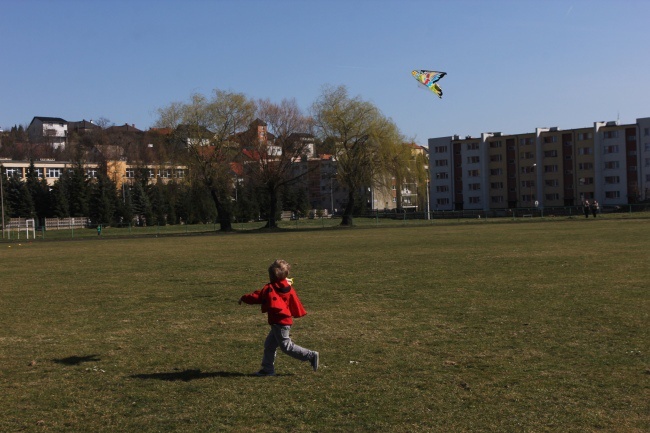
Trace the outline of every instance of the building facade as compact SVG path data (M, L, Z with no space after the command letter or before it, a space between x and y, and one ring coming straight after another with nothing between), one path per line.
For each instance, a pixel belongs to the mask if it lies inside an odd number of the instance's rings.
M586 201L596 200L603 206L616 206L636 203L650 198L650 118L639 118L635 124L621 125L617 122L595 122L593 127L564 130L556 128L538 128L533 132L505 136L499 132L484 133L479 137L449 136L429 139L431 189L430 187L431 210L493 210L513 208L579 206Z

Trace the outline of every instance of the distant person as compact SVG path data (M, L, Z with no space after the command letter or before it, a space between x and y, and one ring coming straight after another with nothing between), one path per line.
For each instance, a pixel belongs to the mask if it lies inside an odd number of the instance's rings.
M591 205L591 209L593 217L596 218L597 214L597 213L599 210L599 205L597 201L595 200L594 200Z
M590 204L588 200L586 200L583 204L583 209L585 217L586 218L588 218L590 210Z
M298 318L307 314L297 294L292 286L292 280L287 279L290 269L290 264L283 260L276 260L270 266L268 270L270 281L262 289L241 297L237 303L256 304L261 304L262 313L268 313L268 323L272 327L264 343L264 351L261 368L255 375L260 376L275 376L275 370L274 363L278 346L285 354L302 361L309 361L314 371L318 370L319 362L319 353L294 344L290 337L290 331L293 324L293 317Z
M101 224L98 224L97 227L97 235L100 236L101 236L102 228Z

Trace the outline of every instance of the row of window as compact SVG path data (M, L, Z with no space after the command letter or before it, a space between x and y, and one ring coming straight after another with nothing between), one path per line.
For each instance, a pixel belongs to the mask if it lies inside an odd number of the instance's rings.
M149 169L146 175L150 178L154 178L158 177L163 178L184 178L186 175L186 169L161 169L159 170ZM35 168L34 170L38 178L49 178L56 179L60 178L63 173L64 168L51 167L46 169L40 168ZM16 175L23 177L23 168L6 168L5 172L8 177ZM136 173L136 169L126 169L125 177L130 179L135 178ZM97 169L89 169L85 172L89 178L96 178L98 174Z

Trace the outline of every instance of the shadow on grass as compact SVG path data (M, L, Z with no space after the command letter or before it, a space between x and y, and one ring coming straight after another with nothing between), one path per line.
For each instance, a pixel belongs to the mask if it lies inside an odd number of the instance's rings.
M70 366L74 365L78 365L87 362L97 362L101 360L98 355L89 355L85 356L71 356L66 358L58 359L51 360L56 363Z
M142 374L138 374L130 376L132 378L146 380L178 381L187 381L218 377L224 378L241 377L256 377L255 374L246 374L238 372L228 372L224 371L212 372L203 372L200 370L185 370L183 371L158 373Z

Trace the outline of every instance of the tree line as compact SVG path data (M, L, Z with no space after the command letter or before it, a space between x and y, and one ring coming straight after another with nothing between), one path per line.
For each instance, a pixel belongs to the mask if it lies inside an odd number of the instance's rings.
M32 164L28 170L25 183L16 178L5 178L5 215L38 218L88 216L96 224L169 224L217 221L223 231L231 230L233 220L266 219L268 227L275 227L281 209L306 214L310 207L304 185L307 171L295 171L295 163L306 158L308 142L300 139L306 134L314 137L320 150L332 154L336 160L336 181L347 190L347 203L342 216L342 225L352 225L353 215L367 206L362 196L368 187L390 187L391 179L396 179L398 192L402 183L423 175L421 168L412 166L412 156L398 127L375 106L359 97L351 97L344 86L326 87L306 113L299 107L294 99L285 99L278 103L267 100L254 100L241 93L216 89L210 95L194 94L186 102L174 102L157 110L156 129L165 128L170 133L148 137L147 141L156 140L158 159L188 166L190 175L187 180L149 183L147 170L137 172L134 181L119 188L109 177L105 158L94 156L99 163L96 178L88 178L83 164L93 144L121 145L130 160L147 162L151 149L135 146L99 132L94 138L89 134L77 138L76 145L65 150L69 159L74 162L72 169L65 171L52 187L37 176ZM255 120L263 121L267 136L261 138L251 127ZM234 166L239 167L240 174L233 174ZM29 147L31 157L36 151Z

